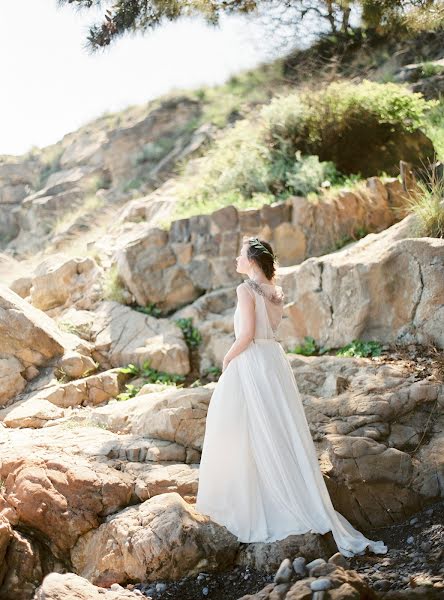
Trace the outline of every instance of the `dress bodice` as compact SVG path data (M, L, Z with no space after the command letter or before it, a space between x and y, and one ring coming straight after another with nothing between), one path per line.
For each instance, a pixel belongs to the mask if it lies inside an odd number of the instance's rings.
M284 295L281 286L270 285L266 284L259 284L247 278L244 282L255 301L255 339L275 339L275 335L283 315ZM242 317L241 311L238 303L235 310L234 317L234 327L235 337L238 337L240 330L240 324Z

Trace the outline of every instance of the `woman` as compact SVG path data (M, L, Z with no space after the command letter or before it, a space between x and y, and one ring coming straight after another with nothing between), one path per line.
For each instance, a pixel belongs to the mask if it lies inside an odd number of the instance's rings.
M237 272L247 274L249 278L237 286L237 304L234 316L235 340L223 360L223 371L214 390L208 410L200 467L196 509L227 528L242 542L271 542L283 539L292 534L332 532L339 551L346 557L364 553L367 547L375 553L387 553L387 547L383 542L369 540L352 526L333 506L321 472L296 381L288 359L275 334L282 317L284 297L281 287L274 284L276 258L269 243L263 240L244 237L244 242L237 260Z

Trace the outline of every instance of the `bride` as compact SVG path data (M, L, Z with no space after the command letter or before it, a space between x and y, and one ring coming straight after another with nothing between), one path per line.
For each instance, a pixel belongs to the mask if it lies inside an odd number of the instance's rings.
M237 272L247 274L249 278L237 286L237 304L234 316L235 341L223 359L223 371L213 392L208 411L200 465L196 509L235 534L240 542L271 542L283 539L292 534L317 533L322 534L331 531L339 552L347 557L364 553L367 547L374 553L387 553L387 547L383 542L369 540L333 507L319 464L295 378L284 349L274 337L282 316L284 300L282 288L274 284L277 259L269 243L254 237L244 237L241 252L237 259Z

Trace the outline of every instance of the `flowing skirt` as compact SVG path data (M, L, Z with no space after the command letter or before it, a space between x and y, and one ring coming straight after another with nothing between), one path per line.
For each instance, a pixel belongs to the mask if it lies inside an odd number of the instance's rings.
M387 553L387 547L383 542L369 540L333 507L319 464L298 388L290 363L280 343L275 340L256 340L229 363L215 387L208 409L205 434L200 464L198 490L195 509L225 527L242 542L271 542L284 539L291 534L303 534L309 532L323 534L331 531L340 553L348 557L364 553L367 546L374 553Z

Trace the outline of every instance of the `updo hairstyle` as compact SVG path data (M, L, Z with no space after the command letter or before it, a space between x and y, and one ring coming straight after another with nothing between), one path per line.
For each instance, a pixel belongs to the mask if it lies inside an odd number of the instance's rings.
M273 251L272 246L265 240L255 237L243 236L243 243L248 243L247 252L247 257L250 261L254 261L260 268L263 272L266 278L270 281L274 279L278 265L278 257Z

